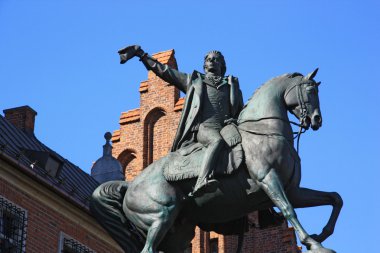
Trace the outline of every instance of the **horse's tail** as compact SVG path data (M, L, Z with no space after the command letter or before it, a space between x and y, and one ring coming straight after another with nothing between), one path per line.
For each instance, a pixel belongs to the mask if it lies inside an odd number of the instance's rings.
M136 228L125 216L122 207L124 197L128 188L128 183L124 181L109 181L101 185L93 192L90 204L90 211L96 219L102 226L121 247L126 253L140 253L145 243L145 237L139 233Z

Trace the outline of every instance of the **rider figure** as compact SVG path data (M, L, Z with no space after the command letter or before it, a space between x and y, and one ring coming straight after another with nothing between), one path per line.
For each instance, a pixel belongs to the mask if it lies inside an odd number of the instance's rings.
M224 145L224 141L219 131L227 124L237 118L243 106L243 102L242 95L237 78L230 76L225 77L226 67L225 61L223 55L218 51L212 51L207 54L204 59L204 66L205 75L195 71L191 74L182 73L169 67L168 65L162 64L147 54L138 46L130 46L119 51L121 59L121 63L125 63L126 61L134 56L138 56L148 70L152 71L158 76L167 82L175 86L186 94L185 102L180 121L171 151L175 151L190 146L196 142L200 143L206 147L205 155L202 162L200 173L193 191L190 195L198 196L214 188L218 183L213 174L218 155Z

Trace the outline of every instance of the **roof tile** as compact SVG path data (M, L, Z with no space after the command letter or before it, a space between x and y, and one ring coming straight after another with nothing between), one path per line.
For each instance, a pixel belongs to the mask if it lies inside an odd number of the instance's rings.
M44 181L59 191L63 191L69 195L71 200L81 206L85 206L88 208L90 196L95 189L99 184L96 180L77 166L57 153L41 142L34 136L28 135L13 125L0 114L0 153L17 160L20 164L29 169L34 174L40 175ZM46 173L45 169L38 166L24 154L24 150L30 150L46 152L62 161L62 166L60 171L55 178Z

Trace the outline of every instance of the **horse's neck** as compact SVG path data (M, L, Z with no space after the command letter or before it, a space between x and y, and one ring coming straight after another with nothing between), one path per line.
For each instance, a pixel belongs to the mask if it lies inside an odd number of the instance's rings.
M250 130L253 131L268 134L274 133L282 135L291 140L293 139L292 130L289 122L286 105L284 99L284 93L288 85L281 83L273 83L271 84L266 84L259 88L241 113L238 122L240 124L248 125Z

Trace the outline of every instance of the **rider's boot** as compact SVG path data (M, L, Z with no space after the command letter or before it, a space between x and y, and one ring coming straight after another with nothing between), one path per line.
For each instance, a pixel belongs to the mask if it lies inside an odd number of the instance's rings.
M215 191L219 183L216 179L212 178L214 173L212 173L217 161L217 158L223 146L222 140L218 140L207 147L205 153L204 159L202 165L196 184L192 193L190 193L190 196L196 197L208 192L212 192Z

